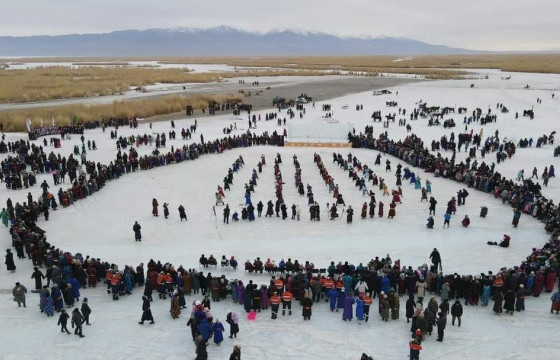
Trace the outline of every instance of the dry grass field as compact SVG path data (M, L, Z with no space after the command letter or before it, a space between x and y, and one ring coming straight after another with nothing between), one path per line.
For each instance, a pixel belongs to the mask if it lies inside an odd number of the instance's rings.
M25 59L25 61L56 62L64 61L68 62L85 61L96 62L119 63L131 60L156 60L162 63L199 64L226 64L234 66L264 66L291 69L335 69L353 71L379 72L379 69L393 69L395 73L402 69L416 69L420 68L433 69L474 69L483 68L500 69L504 71L521 72L560 73L560 53L545 53L541 54L485 54L463 55L409 56L327 56L245 57L166 57L110 58L49 58Z
M173 69L133 68L121 67L107 68L96 66L73 69L61 67L43 67L26 70L6 70L0 71L0 103L31 102L36 101L120 94L128 91L130 87L139 87L156 83L200 83L213 82L223 78L232 78L240 75L235 73L191 73L185 69ZM314 71L278 70L266 70L243 73L247 76L258 76L321 75L322 73Z
M207 63L211 64L222 63L234 66L262 66L290 68L321 69L335 69L353 71L380 72L390 70L395 73L410 72L414 69L431 69L435 71L442 69L500 69L504 71L519 72L560 73L560 54L551 53L547 54L488 54L466 55L408 56L343 56L291 57L218 58L214 57L206 58L162 58L158 60L163 63Z
M204 57L111 59L103 58L55 58L25 59L26 62L89 62L93 65L102 62L106 64L123 65L129 60L156 60L161 63L224 64L240 67L264 67L277 68L242 72L243 76L297 76L315 75L334 74L345 72L356 75L376 76L380 73L402 73L422 75L429 79L443 79L458 78L466 74L459 69L471 69L488 68L516 72L560 73L560 54L484 54L480 55L453 55L406 57L386 56L357 56L335 57L330 56L304 57ZM140 87L158 82L166 83L209 82L241 76L239 72L219 73L190 73L184 69L129 68L124 66L109 68L93 66L74 69L55 67L47 67L28 70L0 70L0 102L23 102L116 94L123 93L131 87ZM112 116L145 117L182 111L188 103L198 108L208 103L212 97L202 96L187 98L180 96L170 96L148 100L120 102L109 105L85 106L81 105L63 106L30 110L5 111L0 113L0 118L6 131L23 131L26 117L50 119L53 114L59 123L69 122L76 114L83 122Z
M131 118L135 116L142 118L184 111L187 105L191 106L195 109L200 109L206 106L211 102L223 103L229 101L243 101L243 94L225 95L217 94L219 95L200 95L188 97L176 95L143 100L116 102L112 104L86 106L88 105L73 105L31 109L1 112L0 117L5 131L9 132L20 131L26 131L26 120L28 117L36 121L42 117L49 125L51 116L55 116L57 125L70 124L75 115L82 122L93 121L112 117Z

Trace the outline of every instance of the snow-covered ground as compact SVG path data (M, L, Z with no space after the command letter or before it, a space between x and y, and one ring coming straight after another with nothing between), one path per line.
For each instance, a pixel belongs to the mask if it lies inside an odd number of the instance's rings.
M368 262L372 257L390 254L392 259L414 267L427 263L430 251L436 246L442 254L444 273L476 274L519 264L532 248L542 246L548 238L543 224L523 215L517 229L511 227L512 209L487 194L470 189L465 207L459 207L449 229L441 229L445 204L463 185L421 172L422 184L430 178L434 198L438 200L435 230L425 229L429 205L420 202L420 191L410 184L403 182L403 205L398 205L396 219L380 218L360 220L360 207L366 200L344 172L332 163L332 151L346 155L349 151L371 167L378 152L360 149L253 147L228 151L220 155L206 155L197 160L127 175L110 183L100 192L67 208L56 211L48 222L41 220L38 225L46 230L49 241L62 249L96 257L124 266L146 263L150 258L197 269L201 253L217 257L234 255L242 262L256 258L311 260L318 267L326 267L330 261ZM53 320L43 317L35 306L39 296L28 294L28 309L18 309L11 299L11 289L17 280L32 289L30 261L15 260L18 270L14 274L3 271L0 277L0 321L10 327L1 338L0 358L103 357L132 358L161 357L194 359L194 348L186 322L191 307L181 315L181 320L172 320L168 313L169 302L155 300L152 307L156 325L140 327L137 323L141 313L140 289L116 302L111 301L103 287L82 291L91 301L93 325L84 329L86 338L79 340L74 336L62 335ZM488 70L488 79L423 82L395 87L392 95L374 96L369 92L329 100L336 120L349 123L359 132L370 123L372 111L398 112L398 108L385 108L385 101L395 101L409 113L421 99L429 105L467 107L470 114L475 107L496 111L496 102L509 107L509 114L498 113L498 122L482 126L477 123L468 127L476 132L483 130L483 139L499 130L501 138L538 137L557 129L560 112L560 99L550 97L560 89L560 75L512 73L510 81L500 79L510 75ZM312 321L303 322L298 304L292 317L271 321L268 310L260 314L255 322L246 321L242 307L228 301L211 304L214 316L224 320L228 308L242 315L240 336L234 342L228 339L219 347L209 346L209 359L226 359L234 343L242 346L243 359L358 359L363 351L377 359L405 359L408 353L409 328L404 319L404 301L401 297L401 320L382 323L377 315L375 300L369 324L347 323L328 311L325 302L314 306ZM452 327L449 320L444 343L437 343L433 335L424 342L421 357L425 359L461 359L469 357L504 359L558 359L558 349L551 335L557 331L559 318L549 314L549 294L526 300L527 312L495 317L490 308L465 308L462 328ZM234 177L234 184L225 199L232 209L240 212L246 183L262 154L268 159L252 198L253 202L274 200L273 157L281 153L285 203L300 204L302 211L302 221L258 218L255 222L221 223L221 207L217 207L217 219L213 217L214 192L236 158L242 154L246 164ZM343 220L329 221L323 210L321 222L310 222L306 198L300 197L294 186L292 156L296 154L302 166L302 181L311 185L322 210L333 201L313 162L313 152L321 155L329 172L339 185L346 203L355 209L354 223L350 225ZM552 164L558 169L558 158L553 158L553 145L540 148L519 149L513 158L497 165L497 170L512 179L522 167L528 175L535 165L541 174L543 167ZM168 140L168 148L199 140L201 133L208 140L223 136L222 129L236 122L236 133L246 132L247 122L227 115L198 119L198 129L191 141ZM86 131L86 140L96 140L98 151L88 151L88 159L107 163L115 157L116 147L107 130ZM428 127L427 120L411 121L413 132L421 136L427 144L441 136L464 131L463 115L455 114L456 128ZM119 135L166 133L171 130L169 122L153 123L152 130L144 123L138 129L120 128ZM151 198L170 203L171 217L167 220L151 216ZM323 121L320 102L306 105L305 121ZM1 204L9 197L15 202L26 201L27 190L10 192L3 187L0 191ZM542 192L556 202L560 200L560 186L554 177ZM264 116L269 110L256 112L262 117L256 132L282 130L274 121L264 122ZM240 269L236 273L226 272L228 277L268 283L268 276L249 276ZM487 246L486 241L499 241L504 233L511 234L512 242L508 249ZM390 190L396 188L394 173L386 173L382 165L373 170L387 181ZM406 137L406 129L394 123L387 130L390 138L399 139ZM68 155L80 141L77 135L62 143L61 155ZM132 226L135 220L142 224L143 242L133 242ZM535 119L515 118L515 113L535 107ZM187 209L188 222L179 222L177 210L180 203ZM376 199L385 203L385 217L391 200L375 188ZM177 131L194 123L194 118L175 121ZM464 229L459 223L465 213L471 217L471 227ZM0 241L8 248L11 240L7 231L1 231ZM489 215L484 219L477 217L482 205L489 206ZM154 147L141 146L137 149L140 154L150 153ZM39 183L47 179L54 193L51 176L39 175ZM477 161L495 162L494 152ZM379 123L374 123L374 135L384 130ZM41 190L36 186L30 190L36 198ZM23 134L7 134L8 139L21 138ZM364 111L355 111L355 104L363 104ZM400 160L389 157L394 169ZM187 304L199 298L190 295ZM300 121L298 116L287 123Z

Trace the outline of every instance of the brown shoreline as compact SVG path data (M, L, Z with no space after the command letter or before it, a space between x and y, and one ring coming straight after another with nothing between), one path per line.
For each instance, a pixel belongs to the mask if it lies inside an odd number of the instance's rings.
M272 84L263 84L258 87L254 87L250 84L240 85L240 89L251 91L252 95L245 97L244 102L253 105L253 110L261 110L273 107L272 101L275 96L284 97L288 99L295 99L298 95L303 93L313 97L313 101L323 101L336 98L355 93L370 91L392 87L418 81L427 81L423 79L389 77L374 77L358 76L348 77L344 76L339 78L325 80L323 79L301 82L297 82L279 85L277 88ZM162 115L146 118L141 122L154 122L175 120L187 118L184 112ZM203 114L200 110L196 110L194 114L188 118L199 118L207 116L209 114ZM268 90L262 88L270 86ZM219 111L217 115L223 114ZM259 90L260 94L256 95Z

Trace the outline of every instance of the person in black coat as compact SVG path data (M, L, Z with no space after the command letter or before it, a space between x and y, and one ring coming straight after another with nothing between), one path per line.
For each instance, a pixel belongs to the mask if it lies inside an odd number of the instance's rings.
M76 327L75 328L74 334L79 336L81 338L85 337L82 333L82 325L84 321L84 319L78 308L75 308L72 313L72 328Z
M167 219L169 215L168 203L164 203L163 205L164 215L165 219Z
M207 346L207 342L205 341L201 335L198 335L196 339L196 352L197 356L194 360L206 360L208 359Z
M187 323L187 326L190 326L191 330L192 340L196 342L196 340L198 333L198 323L194 315L192 315Z
M135 241L141 241L142 238L141 233L141 227L136 220L134 226L133 224L133 229L135 236Z
M153 301L152 297L153 287L151 281L149 277L147 277L145 283L144 288L144 292L143 296L145 296L149 301Z
M313 302L310 298L308 293L305 293L304 299L301 302L302 307L303 307L302 311L302 315L305 321L306 320L310 320L310 318L312 314L312 310Z
M444 337L444 332L446 325L446 320L447 322L446 316L447 315L441 312L437 314L439 316L436 322L438 329L438 337L437 341L442 342Z
M430 258L435 269L437 272L438 268L441 270L441 265L440 267L441 261L441 257L439 252L436 247L434 249L430 255Z
M63 309L59 317L58 321L58 325L62 326L61 327L61 332L65 332L68 334L70 334L69 330L67 328L67 322L69 318L70 317L66 311L66 310Z
M226 206L223 211L223 221L224 223L229 224L229 219L230 211L229 204L226 204Z
M257 209L258 217L261 217L264 205L263 205L262 201L259 201L258 205L257 203Z
M34 271L31 277L31 279L35 279L35 286L36 290L41 290L42 288L42 279L46 278L45 277L44 274L40 271L38 267L34 267Z
M461 325L461 319L463 312L463 308L459 300L456 300L454 304L453 304L451 308L452 321L452 325L453 327L456 319L457 319L459 328Z
M13 254L10 249L8 249L6 250L5 261L5 265L7 266L7 270L13 272L15 272L16 268L13 257Z
M407 323L409 323L411 318L413 317L415 309L415 304L414 295L410 293L409 298L406 302L406 313Z
M272 216L274 212L274 205L272 201L270 199L267 203L267 210L265 216L266 217L272 217Z
M240 360L241 358L241 351L240 346L236 345L234 345L233 350L229 358L229 360Z
M150 306L150 301L147 296L143 295L142 298L143 302L142 309L143 312L141 320L141 321L138 323L143 325L144 321L150 320L150 324L154 324L154 321Z
M91 313L91 309L89 306L87 297L86 296L83 300L81 307L81 312L83 316L84 322L87 324L85 325L90 325L89 321L89 317Z
M506 311L506 313L510 313L512 316L514 311L515 303L516 296L512 289L508 289L504 297L504 308Z
M429 204L430 202L429 211L429 215L435 215L436 208L437 202L434 197L430 197Z
M184 209L183 205L180 205L178 209L180 216L180 220L183 221L183 218L186 222L187 220L187 216L185 211L185 207Z

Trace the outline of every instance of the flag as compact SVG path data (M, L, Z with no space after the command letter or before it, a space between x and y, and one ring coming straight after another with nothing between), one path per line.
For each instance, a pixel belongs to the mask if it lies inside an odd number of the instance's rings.
M27 129L29 133L31 130L31 120L29 117L27 120Z
M55 119L54 115L52 115L52 120L51 120L53 128L55 125L56 127Z
M41 116L40 121L40 126L43 127L43 120Z

